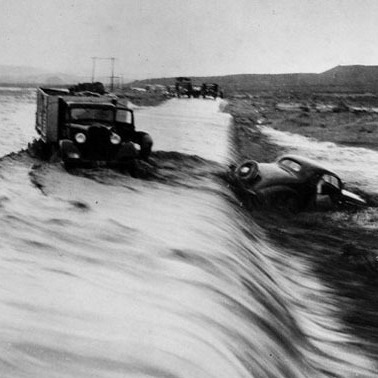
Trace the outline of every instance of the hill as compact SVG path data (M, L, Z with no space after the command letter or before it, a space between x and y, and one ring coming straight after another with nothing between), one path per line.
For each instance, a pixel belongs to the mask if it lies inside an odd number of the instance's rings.
M221 76L199 77L192 77L193 83L212 82L216 82L224 89L226 93L243 92L249 92L269 90L280 91L305 91L328 92L359 92L357 93L371 92L378 93L378 66L372 66L353 65L349 66L338 66L319 74L313 73L279 74L245 74ZM158 84L169 85L174 84L175 78L158 78L131 82L131 86L143 87L148 84Z
M377 91L378 85L378 66L349 65L351 66L338 66L331 69L321 74L321 77L325 84L327 82L331 82L337 86L352 86L358 88L366 88Z
M68 75L63 73L51 72L37 68L33 67L23 66L14 66L0 65L0 83L4 85L19 85L23 84L26 85L39 84L41 85L46 84L50 85L67 84L71 84L76 83L84 80L78 76L72 75Z

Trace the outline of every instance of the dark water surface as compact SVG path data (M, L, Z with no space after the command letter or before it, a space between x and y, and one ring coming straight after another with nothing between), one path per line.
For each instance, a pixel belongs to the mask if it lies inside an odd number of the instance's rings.
M150 132L155 141L155 150L174 151L154 155L155 164L170 180L138 179L107 169L67 172L59 165L39 162L24 152L6 156L0 162L1 187L0 192L0 272L0 377L253 377L374 377L375 373L373 362L362 356L355 340L348 335L336 317L334 293L315 278L308 261L288 256L265 237L264 233L247 216L218 174L224 169L229 155L228 130L231 125L229 116L219 111L220 103L210 100L177 100L156 107L136 110L137 128ZM15 105L8 119L29 119L24 131L27 136L33 127L34 109L30 106L30 97L14 96ZM16 151L23 147L23 140L11 142Z

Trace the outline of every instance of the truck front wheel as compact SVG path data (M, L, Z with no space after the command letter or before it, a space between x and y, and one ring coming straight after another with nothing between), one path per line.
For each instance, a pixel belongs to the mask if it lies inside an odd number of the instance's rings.
M153 141L151 137L148 133L144 132L135 132L135 135L133 139L133 142L137 143L140 147L140 153L139 155L141 159L146 160L147 160L151 153L153 144Z
M72 168L80 162L80 153L79 151L72 141L68 140L61 140L59 143L59 149L61 158L64 165L66 169L68 169Z

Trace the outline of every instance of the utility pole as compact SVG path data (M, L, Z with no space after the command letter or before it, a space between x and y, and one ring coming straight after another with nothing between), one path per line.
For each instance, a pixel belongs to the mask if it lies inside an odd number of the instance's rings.
M92 57L92 83L94 83L95 73L96 58L97 59L96 57Z
M111 75L110 90L113 91L114 89L114 66L115 58L113 57L110 58L111 62L111 67L112 67L111 71Z
M115 79L114 72L114 67L116 58L114 57L92 57L92 83L94 82L95 78L95 72L96 64L96 60L107 60L111 62L111 67L110 86L110 90L113 91L114 89L114 77Z

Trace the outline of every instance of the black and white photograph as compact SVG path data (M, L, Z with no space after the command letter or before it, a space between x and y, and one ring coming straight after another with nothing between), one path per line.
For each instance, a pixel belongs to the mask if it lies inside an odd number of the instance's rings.
M0 0L0 349L0 378L378 378L378 0Z

